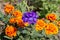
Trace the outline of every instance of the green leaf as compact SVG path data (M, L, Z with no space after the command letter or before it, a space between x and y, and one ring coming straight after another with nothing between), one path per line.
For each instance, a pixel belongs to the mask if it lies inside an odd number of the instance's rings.
M19 37L17 40L21 40Z
M1 10L0 13L0 18L3 18L4 16L4 14L2 14Z
M4 16L2 21L5 23L7 23L8 22L10 17L11 17L11 15L7 15L5 16Z
M24 40L23 36L20 36L18 37L22 40Z
M27 30L23 30L22 33L25 34L29 35L31 33Z
M20 31L17 31L17 35L19 36L20 35Z
M39 37L43 37L43 34L40 33L35 30L33 30L31 34L30 34L32 38Z
M7 36L3 36L8 39L13 39Z

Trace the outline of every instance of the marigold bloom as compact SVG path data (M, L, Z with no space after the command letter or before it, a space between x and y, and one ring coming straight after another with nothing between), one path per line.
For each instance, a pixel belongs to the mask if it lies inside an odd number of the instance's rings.
M10 18L9 21L9 23L14 24L12 23L16 23L16 18Z
M29 25L29 23L27 22L23 22L23 20L21 19L17 19L16 21L18 26L22 28L24 28L24 27Z
M17 10L13 12L13 16L22 18L22 13L18 10Z
M37 20L35 27L36 30L42 30L45 26L45 22L42 20Z
M12 26L10 26L8 25L5 30L5 34L10 37L15 37L16 35L16 28Z
M52 21L56 20L56 15L53 13L49 14L48 15L47 13L46 18Z
M16 21L18 26L22 28L24 28L25 24L24 26L24 23L22 19L20 19Z
M4 11L8 13L9 13L14 10L14 6L10 5L12 4L7 4L6 6L5 4Z
M47 24L45 28L45 32L47 35L52 34L57 34L58 32L58 28L55 24L51 23L50 23L48 24Z

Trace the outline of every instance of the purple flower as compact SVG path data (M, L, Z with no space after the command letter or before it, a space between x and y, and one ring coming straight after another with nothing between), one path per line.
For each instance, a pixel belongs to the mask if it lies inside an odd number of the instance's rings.
M28 23L32 24L36 23L38 16L36 12L32 11L30 12L26 12L24 13L22 18L24 22L28 22Z

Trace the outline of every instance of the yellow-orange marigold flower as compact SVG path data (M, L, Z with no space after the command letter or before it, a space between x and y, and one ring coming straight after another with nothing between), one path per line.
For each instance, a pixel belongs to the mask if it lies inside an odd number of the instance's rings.
M10 18L9 21L9 23L14 24L12 23L16 23L16 18Z
M25 26L24 23L22 19L18 19L20 20L16 20L18 26L22 28L26 27Z
M8 13L9 13L14 10L14 6L13 6L10 4L6 4L4 8L4 11Z
M53 13L49 13L51 14L47 14L46 17L48 20L52 21L56 20L56 15Z
M35 23L35 28L38 32L38 30L42 30L45 26L45 22L42 20L37 20L36 25Z
M47 35L52 34L57 34L58 32L58 28L55 24L51 23L50 23L48 24L47 24L45 28L45 32Z
M15 27L7 25L6 29L5 30L5 34L10 37L15 37L16 35L16 31L17 29Z
M17 17L22 18L22 13L18 10L17 10L13 12L13 16Z
M27 22L24 23L22 19L17 19L19 20L16 20L18 26L22 28L24 28L24 27L29 25L29 23Z

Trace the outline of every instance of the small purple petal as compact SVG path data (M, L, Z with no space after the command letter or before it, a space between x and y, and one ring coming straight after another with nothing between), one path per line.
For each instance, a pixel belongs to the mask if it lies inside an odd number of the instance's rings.
M22 18L24 22L27 22L28 20L28 18Z
M37 15L34 17L38 18L40 16Z
M33 20L35 23L37 19L35 18Z
M32 18L27 19L30 21L34 19Z
M29 13L29 16L32 17L32 13Z

